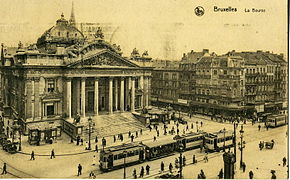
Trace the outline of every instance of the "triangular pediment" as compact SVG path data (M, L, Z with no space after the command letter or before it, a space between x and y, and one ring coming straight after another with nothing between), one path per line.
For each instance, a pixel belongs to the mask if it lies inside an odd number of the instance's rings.
M81 57L76 61L75 62L68 65L70 67L82 67L86 66L91 67L139 67L138 65L131 62L119 55L114 53L107 50L103 50L95 54L91 54L88 56L85 55Z

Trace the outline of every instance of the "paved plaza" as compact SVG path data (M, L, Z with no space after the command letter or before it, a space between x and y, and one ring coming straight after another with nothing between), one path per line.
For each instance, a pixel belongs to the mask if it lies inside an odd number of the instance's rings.
M39 178L88 178L91 171L95 173L98 178L102 178L109 179L114 178L123 179L123 168L106 173L102 173L99 169L99 153L94 152L95 144L94 137L92 137L92 150L85 150L85 144L77 146L76 142L70 143L70 137L63 133L60 139L56 140L53 144L48 144L40 146L30 146L27 142L27 138L23 137L22 152L15 154L9 154L1 149L0 154L0 160L8 164L7 171L12 174L1 175L0 178L18 177ZM237 148L237 158L235 178L248 178L248 173L251 169L254 173L254 178L265 179L271 177L270 170L275 170L277 178L287 178L287 167L282 167L282 158L287 156L287 145L288 141L286 136L287 126L280 127L267 130L264 127L258 132L258 123L253 125L249 122L244 125L244 139L246 142L246 147L244 150L244 161L247 165L245 174L239 169L240 152ZM197 174L203 169L207 178L218 178L218 173L223 166L222 152L208 154L209 162L205 163L203 160L205 153L200 151L199 149L183 152L187 160L183 172L184 178L197 178ZM189 125L194 124L194 128L189 127L189 131L195 132L199 129L208 132L213 132L218 131L224 128L228 130L233 130L233 124L229 123L222 123L211 121L209 117L203 116L195 116L191 118L183 115L185 119L189 122ZM150 175L144 176L144 178L154 178L160 175L160 165L162 160L165 165L165 170L168 170L169 163L174 163L175 158L179 156L177 152L175 155L169 156L164 158L146 162L126 168L126 174L127 178L133 178L132 173L135 168L138 175L142 166L150 165ZM129 142L128 133L121 125L119 129L115 126L106 131L107 147ZM155 130L150 131L143 126L143 132L140 136L140 130L141 126L132 126L138 130L138 137L133 141L153 141L153 137L157 135ZM267 149L259 150L258 145L259 141L269 141L275 139L275 145L273 149ZM115 143L112 135L120 133L124 133L124 141L117 140ZM83 166L83 174L77 177L77 167L79 163ZM163 124L159 125L160 137L157 137L157 141L162 139L163 135ZM50 159L50 153L53 148L56 155L56 159ZM198 162L197 164L192 164L192 155L196 155ZM31 151L35 152L35 160L30 160L30 156ZM186 125L180 125L180 132L186 131ZM240 125L237 129L237 141L239 142L239 136ZM175 124L172 122L168 125L170 130ZM98 147L101 148L101 135L98 142ZM202 128L200 124L201 120L203 123ZM136 131L131 131L134 135ZM175 135L165 135L173 137ZM198 128L196 123L198 120ZM92 158L96 155L96 159ZM127 116L126 114L121 116Z

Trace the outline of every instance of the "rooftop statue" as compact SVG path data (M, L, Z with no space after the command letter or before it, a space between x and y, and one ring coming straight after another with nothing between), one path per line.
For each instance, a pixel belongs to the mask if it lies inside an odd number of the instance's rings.
M102 30L99 26L95 35L96 39L97 38L103 39L104 37Z

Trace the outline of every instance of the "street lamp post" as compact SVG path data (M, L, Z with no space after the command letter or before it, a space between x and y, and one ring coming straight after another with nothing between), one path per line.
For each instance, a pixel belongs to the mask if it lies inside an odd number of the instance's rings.
M226 129L224 127L223 132L224 136L223 145L223 152L225 152L225 135Z
M234 151L235 161L236 159L236 153L237 155L236 150L236 129L238 124L235 122L234 123Z
M18 130L19 130L19 149L17 150L21 151L22 150L21 143L21 136L22 130L20 128L20 126Z
M244 130L243 129L243 125L241 125L240 136L241 134L240 140L241 138L241 142L238 143L239 149L241 151L240 166L242 169L243 161L243 150L245 147L245 141L243 141L243 136Z
M182 143L179 144L180 157L179 158L180 169L179 173L180 171L179 175L179 178L182 179L182 171L183 165L182 152L184 147Z
M125 151L123 152L124 158L124 171L123 178L126 179L126 161L127 151Z
M88 120L89 122L89 139L88 146L88 150L91 150L91 127L92 119L90 116Z

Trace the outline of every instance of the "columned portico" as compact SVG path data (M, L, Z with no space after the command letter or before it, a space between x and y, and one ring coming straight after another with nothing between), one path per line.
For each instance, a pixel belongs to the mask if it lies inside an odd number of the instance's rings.
M82 117L86 117L85 112L86 97L85 94L86 96L85 88L86 90L85 86L86 88L86 78L82 78L81 81L81 109Z

